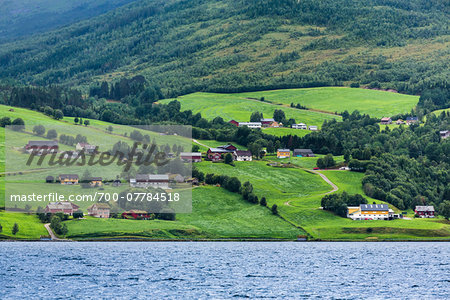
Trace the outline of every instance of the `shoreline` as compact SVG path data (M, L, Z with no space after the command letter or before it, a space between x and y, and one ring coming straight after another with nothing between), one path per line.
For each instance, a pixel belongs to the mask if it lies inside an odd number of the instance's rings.
M171 239L140 239L124 238L126 239L119 238L117 239L111 238L107 239L97 239L75 240L50 240L28 239L30 240L22 239L1 239L0 242L28 242L59 243L63 242L67 243L78 242L185 242L253 242L283 242L281 243L290 242L300 243L331 242L356 242L363 243L386 242L450 242L450 238L446 239L421 239L413 240L409 239L401 240L378 239L362 240L300 240L278 239L232 239L201 239L193 240Z

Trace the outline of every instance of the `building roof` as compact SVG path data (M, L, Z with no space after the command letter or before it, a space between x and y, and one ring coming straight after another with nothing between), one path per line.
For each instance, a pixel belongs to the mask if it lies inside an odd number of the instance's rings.
M434 206L416 206L415 209L417 211L421 211L425 212L429 211L430 212L434 212L435 210L434 211Z
M277 152L290 152L290 149L277 149Z
M272 118L263 118L259 121L264 122L273 122L276 121Z
M91 179L89 180L94 181L102 181L102 177L91 177Z
M310 128L317 128L319 127L315 125L311 125L311 126L308 127Z
M164 181L169 180L169 176L166 174L156 174L158 175L150 174L137 174L136 176L136 180L139 181L159 181L163 180Z
M386 204L361 204L360 207L361 211L388 211L389 209L388 205Z
M227 150L222 148L209 148L209 150L207 151L214 153L226 153L231 152Z
M76 174L60 174L59 177L61 179L69 179L73 180L77 179L75 180L79 179L78 175Z
M294 149L294 154L297 153L313 154L313 151L310 149Z
M292 125L302 126L306 126L306 124L302 123L297 123L299 124L294 124Z
M182 152L181 151L180 156L200 156L202 155L201 152Z
M418 117L407 117L406 120L409 121L418 121Z
M239 122L239 126L252 125L260 126L263 124L260 122Z
M46 180L54 180L54 177L50 175L46 177Z
M33 146L44 146L51 147L58 146L58 142L56 141L29 141L28 144L28 146L32 147Z
M62 201L64 202L50 202L47 206L48 209L71 209L78 208L78 206L72 203L67 201Z
M382 120L380 121L388 121L392 119L389 117L384 117L380 119Z
M237 148L231 144L226 144L228 145L217 146L217 148L222 149L230 150L234 150Z
M98 209L110 209L110 206L106 203L95 203L93 204L87 208L89 210L93 208L95 205L97 208Z
M447 134L449 131L447 130L443 130L445 131L440 131L440 134L443 135Z
M236 156L252 156L252 155L251 151L237 150L235 152Z

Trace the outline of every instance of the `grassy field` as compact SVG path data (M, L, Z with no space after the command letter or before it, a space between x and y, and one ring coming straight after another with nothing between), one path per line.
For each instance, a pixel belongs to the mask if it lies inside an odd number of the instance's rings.
M326 240L363 240L368 239L399 240L415 240L438 239L448 240L450 236L450 223L440 218L434 220L422 219L383 221L379 220L367 221L354 221L340 217L330 212L320 209L320 202L323 194L331 190L331 186L327 185L318 175L308 173L300 169L278 168L266 166L264 162L242 162L233 167L222 164L213 164L209 162L203 162L198 166L203 172L208 173L224 174L237 176L242 181L248 180L253 184L255 192L259 196L263 195L267 197L269 205L277 204L281 216L286 220L304 229L313 239ZM346 171L331 171L320 171L339 187L337 193L345 191L351 194L359 193L363 195L361 180L364 174ZM383 203L384 202L366 197L369 202ZM308 163L303 165L312 164L312 160L318 158L309 158ZM399 210L389 205L397 212ZM271 178L269 183L266 178ZM299 161L306 158L298 158Z
M390 116L401 113L408 113L418 102L420 97L389 92L356 88L334 87L323 87L319 88L289 89L236 94L236 97L245 98L258 98L263 97L273 103L287 105L299 103L308 108L331 112L336 112L340 113L346 110L350 112L356 109L363 113L369 114L374 117Z
M181 103L182 110L191 110L195 113L201 113L204 118L211 120L218 116L222 117L225 121L229 121L233 119L239 122L248 122L252 113L257 111L263 113L264 117L269 118L273 118L273 113L276 109L280 109L284 110L287 119L292 118L298 123L302 122L308 125L316 125L320 127L324 120L329 120L334 118L340 120L339 116L317 112L292 108L281 105L277 105L267 102L263 102L256 100L247 99L239 94L227 94L205 93L195 93L183 96L176 99ZM160 101L162 103L167 103L173 100L169 99Z
M296 129L288 128L265 128L261 130L263 133L281 137L282 136L292 135L296 135L300 137L302 137L312 132L313 131Z
M178 98L184 110L190 109L195 113L200 112L204 118L211 119L220 116L227 121L233 119L241 122L249 121L251 113L257 111L262 112L265 117L272 117L274 109L284 109L287 118L293 118L299 123L321 126L324 120L334 118L341 119L337 116L313 111L290 108L290 103L299 103L311 109L333 113L340 113L346 110L350 112L357 109L362 113L369 114L374 117L392 116L401 113L408 113L418 102L419 96L414 96L382 91L355 88L335 87L324 87L320 88L290 89L243 93L227 94L203 93L195 93L183 96ZM261 97L265 98L265 102L258 101ZM172 100L163 100L162 103L166 103Z
M218 187L207 186L193 189L193 212L189 214L177 214L177 221L165 221L157 220L145 221L110 219L99 219L89 218L85 220L75 220L67 222L69 230L69 238L87 239L98 238L139 238L162 239L220 239L224 238L231 239L253 238L262 239L295 239L297 235L303 232L287 223L278 217L273 215L267 208L245 202L240 195L230 192Z
M0 238L29 239L39 239L41 235L48 235L48 233L44 226L35 215L31 215L19 213L7 213L0 210L0 223L3 229L0 234ZM19 225L19 230L15 237L12 233L12 229L15 222Z
M240 239L248 238L271 239L294 239L297 235L307 233L312 239L331 240L351 240L378 239L407 240L424 239L448 239L450 235L450 224L442 219L430 220L421 219L386 221L351 221L320 209L320 201L324 194L331 191L332 187L319 176L305 170L314 168L319 157L307 158L278 159L273 156L267 156L264 161L236 162L234 166L206 161L196 164L198 169L206 173L224 174L237 177L243 182L248 180L253 184L255 193L259 198L266 196L269 206L277 203L281 218L272 214L268 208L247 203L238 195L217 187L206 186L193 189L193 211L188 214L177 214L177 221L156 221L105 220L90 218L78 221L72 220L67 222L69 229L69 238L80 239L132 238L147 239ZM111 124L93 120L88 127L73 124L71 117L61 121L55 121L39 113L20 109L10 112L8 107L0 105L0 116L22 117L27 124L26 132L18 134L16 139L7 143L7 147L21 147L30 139L37 139L30 132L31 124L58 125L72 134L83 133L99 144L122 140L131 143L130 139L124 135L134 129L126 126L115 125L112 135L104 130ZM25 214L0 212L0 223L3 227L3 237L11 237L11 227L16 221L21 229L15 238L34 239L48 233L35 216ZM351 194L362 193L361 181L363 174L344 171L321 171L339 188L338 192L346 191ZM41 181L44 176L62 171L56 168L52 170L38 170L37 174L25 172L19 175L30 181L36 180ZM67 187L53 184L52 191L79 194L80 186ZM291 168L267 166L269 162L287 162L293 163ZM13 170L21 160L20 153L8 159L8 166L11 162ZM197 142L213 147L226 143L210 140L201 140ZM4 177L0 177L0 199L5 199ZM0 149L0 167L4 168L4 143ZM98 175L106 177L115 175L118 170L107 170L108 175L99 171ZM157 140L164 138L155 133L148 133ZM0 138L4 140L5 132L1 129ZM341 162L343 157L335 157L336 162ZM186 144L192 145L191 139L186 139ZM20 190L20 184L16 181L16 189ZM107 186L104 191L109 191L113 187ZM7 178L14 183L16 177ZM42 184L43 188L48 190L48 185ZM369 201L380 201L368 198Z

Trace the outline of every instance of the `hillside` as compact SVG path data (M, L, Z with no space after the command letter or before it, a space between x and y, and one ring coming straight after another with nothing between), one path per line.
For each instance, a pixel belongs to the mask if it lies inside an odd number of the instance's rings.
M117 219L101 220L89 217L85 220L67 222L70 238L79 239L126 238L161 239L240 239L244 238L267 239L293 239L304 232L272 214L269 209L244 201L240 195L228 191L219 187L209 186L192 189L192 213L177 213L177 221L156 220L152 221L133 221ZM5 194L33 189L36 193L45 194L49 192L49 186L42 182L46 176L68 172L68 167L60 166L37 168L33 165L25 166L23 160L26 156L10 149L21 147L30 140L46 140L31 133L32 129L35 125L44 125L47 129L54 128L60 133L87 136L89 141L101 146L121 141L131 145L133 141L126 135L137 128L94 120L90 120L89 126L81 126L73 124L73 118L66 117L64 120L58 121L35 111L15 107L11 112L11 107L0 105L0 117L21 118L26 122L25 132L15 134L15 139L5 143L5 129L0 127L0 171L0 206L5 207ZM35 215L0 211L0 223L3 227L0 238L38 239L40 235L46 235L46 230ZM51 187L51 191L64 195L96 192L101 190L82 191L79 186L66 186L57 184ZM103 166L89 169L97 176L101 176L105 179L112 178L120 172L116 166ZM172 136L162 136L153 132L145 131L157 143L172 142L179 138ZM5 176L5 145L9 152L6 172L13 172L14 176ZM11 227L18 222L20 230L17 236L11 235ZM100 189L105 192L115 192L113 186L105 186ZM86 167L69 168L80 175ZM85 212L90 203L77 202ZM74 147L60 144L62 150L74 150ZM37 206L46 206L41 202L30 204L33 210ZM5 182L8 182L8 193L5 193ZM19 202L16 207L23 208L25 204ZM110 126L114 129L111 133L105 129ZM191 146L191 140L187 141Z
M182 110L191 110L195 113L200 112L205 119L212 119L219 116L226 120L249 121L251 114L256 111L263 113L265 117L272 117L274 109L284 109L287 119L294 118L298 123L302 122L311 125L321 125L324 120L329 120L333 118L340 120L339 116L332 115L336 112L339 114L346 110L350 112L356 109L363 114L368 114L373 117L393 116L398 114L409 113L418 103L420 97L389 92L363 89L334 87L325 87L321 88L291 89L256 92L227 94L203 93L194 93L176 98L181 104ZM290 107L291 103L305 105L308 110L303 110ZM164 100L160 103L168 103L172 100ZM260 101L261 97L265 101Z
M86 19L100 15L110 10L131 2L135 0L37 0L8 0L2 2L0 8L0 14L2 17L0 20L0 44L9 41L17 39L37 33L41 33L50 30L77 22L81 20Z
M0 78L12 78L20 82L44 85L59 83L71 86L82 86L87 91L93 80L113 82L123 77L144 75L151 84L161 87L167 97L198 91L217 91L224 92L295 87L308 87L357 83L377 88L391 88L403 92L416 94L428 87L447 87L449 75L449 49L448 8L443 1L415 0L388 1L384 0L355 1L347 0L277 0L170 0L147 0L135 2L100 16L25 40L3 45L0 50Z

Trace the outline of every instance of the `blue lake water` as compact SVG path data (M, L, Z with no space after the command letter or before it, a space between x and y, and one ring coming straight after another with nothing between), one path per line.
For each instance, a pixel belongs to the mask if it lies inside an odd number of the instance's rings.
M241 242L179 242L98 242L49 243L41 242L24 242L8 243L0 243L0 299L35 298L139 298L194 299L252 298L337 298L354 299L369 298L374 299L395 298L450 299L450 243L347 243Z

